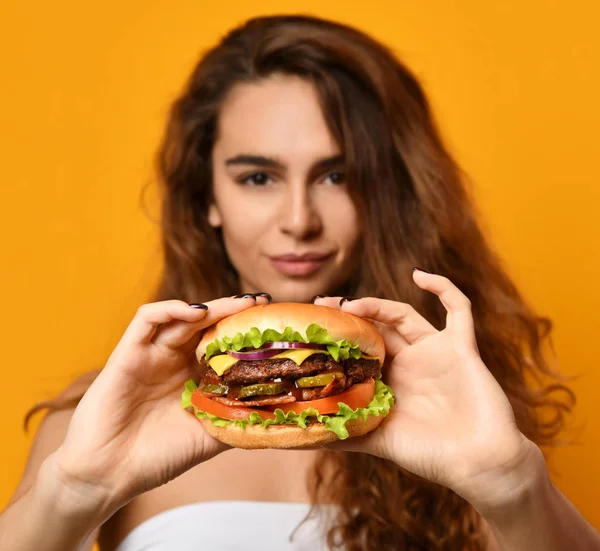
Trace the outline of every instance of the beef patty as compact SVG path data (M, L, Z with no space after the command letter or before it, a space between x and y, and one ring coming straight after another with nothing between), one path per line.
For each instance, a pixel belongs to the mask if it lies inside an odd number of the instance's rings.
M338 362L328 355L324 354L313 354L299 365L289 359L240 360L220 377L215 373L206 360L202 359L200 363L200 382L206 384L215 384L224 383L228 385L243 385L264 382L277 378L289 378L296 379L300 377L316 374L326 370L342 369L346 376L346 388L367 379L379 376L381 369L378 360L360 359L349 359Z

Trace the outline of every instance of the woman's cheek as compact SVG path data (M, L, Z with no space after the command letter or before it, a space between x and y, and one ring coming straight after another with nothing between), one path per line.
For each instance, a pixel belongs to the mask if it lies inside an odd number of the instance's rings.
M251 248L257 244L260 237L265 234L265 229L269 224L269 218L267 213L264 208L256 207L251 204L245 204L241 203L236 206L228 210L227 215L223 220L223 229L226 240L230 246L249 247Z
M352 247L358 239L360 231L358 220L358 214L354 204L346 193L339 193L334 196L330 197L328 201L324 202L326 206L326 210L323 217L327 225L332 238L348 247Z

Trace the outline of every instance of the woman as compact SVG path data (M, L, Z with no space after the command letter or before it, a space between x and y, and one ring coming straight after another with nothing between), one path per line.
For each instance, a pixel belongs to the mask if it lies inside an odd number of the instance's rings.
M553 446L566 407L546 390L529 391L524 382L551 375L540 350L550 326L527 307L482 237L456 167L436 131L424 94L414 77L386 49L356 30L312 18L275 17L253 20L231 33L201 60L172 110L157 166L165 189L163 209L164 278L155 303L141 307L105 366L87 390L91 377L82 379L52 404L38 435L22 483L0 521L1 549L78 549L98 539L102 549L306 549L339 545L346 549L512 549L600 549L596 533L550 482L539 446ZM366 438L336 443L330 451L232 451L203 433L200 424L178 406L184 380L194 377L193 352L203 328L223 317L270 299L277 301L315 302L374 320L384 335L388 359L385 375L398 400L382 427ZM329 531L316 541L305 535L288 544L285 520L300 521L312 502L317 512L331 512ZM417 270L410 276L413 265L424 265L433 273ZM541 409L550 408L556 415L542 419Z

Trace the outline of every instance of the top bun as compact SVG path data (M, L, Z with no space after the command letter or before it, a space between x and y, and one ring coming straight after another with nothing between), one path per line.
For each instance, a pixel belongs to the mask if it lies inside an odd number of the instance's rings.
M334 340L345 339L352 343L357 345L364 354L376 357L382 365L385 357L385 350L383 338L374 326L368 321L343 311L323 306L300 303L275 303L275 304L255 306L221 320L206 330L196 350L196 355L199 360L204 356L208 344L215 339L221 339L226 336L232 337L239 333L245 333L253 327L257 327L261 332L267 329L272 329L282 332L288 326L306 338L306 330L309 325L315 323L327 330Z

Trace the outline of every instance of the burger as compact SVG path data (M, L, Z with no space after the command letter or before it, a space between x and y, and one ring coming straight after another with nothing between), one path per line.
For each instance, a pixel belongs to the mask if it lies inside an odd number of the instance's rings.
M256 306L221 320L206 330L197 348L198 370L197 380L187 381L182 398L182 406L195 414L203 424L204 430L219 440L232 446L245 449L276 448L298 449L316 447L342 439L360 436L376 429L388 413L394 402L392 390L380 380L385 351L382 336L370 322L339 310L317 305L293 303L277 303Z

